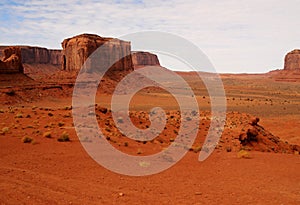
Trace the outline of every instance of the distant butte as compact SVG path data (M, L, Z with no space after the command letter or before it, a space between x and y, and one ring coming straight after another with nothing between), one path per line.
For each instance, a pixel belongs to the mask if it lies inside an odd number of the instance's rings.
M294 70L299 70L300 72L300 50L298 49L296 49L288 53L285 57L284 71L285 70L289 70L287 71Z
M160 63L158 58L157 55L154 54L149 52L139 51L135 51L131 52L132 57L132 61L135 69L137 69L146 66L160 66Z
M101 65L109 65L114 64L109 68L115 71L124 71L129 72L133 70L141 68L145 66L161 66L158 57L153 53L142 51L131 51L131 42L121 40L116 38L104 37L94 34L89 34L83 33L61 41L62 49L49 49L40 47L20 45L12 46L0 46L0 73L23 73L31 75L37 75L40 73L54 74L59 71L78 72L89 57L89 56L101 46L105 46L105 50L96 62L101 62ZM300 49L296 49L286 54L284 61L284 69L271 71L265 75L278 81L300 81ZM113 62L114 59L119 59L117 62ZM118 58L122 56L126 56L123 58Z
M275 79L276 81L280 81L299 82L300 80L300 50L298 49L296 49L286 54L284 60L284 68L280 70L277 70L271 71L267 74L269 74L271 78Z
M106 66L111 67L110 65L114 64L114 70L124 71L133 70L133 67L131 57L131 47L130 42L120 40L115 38L111 38L101 37L97 35L93 34L81 34L64 40L62 43L63 50L62 53L62 69L69 71L79 71L88 58L94 51L101 46L103 46L99 57L97 54L97 62L101 63L102 67ZM121 58L117 63L114 59L118 59ZM122 56L126 56L123 59Z
M50 49L39 47L21 45L13 46L0 46L0 59L5 59L0 62L0 73L9 73L24 72L28 74L32 73L43 72L44 70L56 72L58 70L73 71L78 72L91 54L98 48L103 45L104 45L107 52L103 53L105 55L100 56L99 62L101 62L104 66L113 63L112 69L118 71L130 71L146 66L160 66L160 64L157 56L149 52L139 51L131 51L131 46L130 42L108 37L102 37L95 34L82 34L63 40L62 44L62 49ZM14 56L8 60L9 56L3 52L14 48ZM116 59L120 56L126 56L117 62L110 62L113 55ZM12 65L12 59L15 64L20 64L18 65Z

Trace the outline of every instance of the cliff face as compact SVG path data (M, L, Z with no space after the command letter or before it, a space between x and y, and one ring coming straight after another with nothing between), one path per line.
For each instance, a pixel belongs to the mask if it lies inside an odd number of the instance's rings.
M61 50L53 50L39 47L21 46L22 61L23 63L34 64L46 64L57 65L61 65Z
M160 64L157 55L153 54L149 52L137 51L131 53L132 57L132 61L135 69L136 68L137 68L145 66L160 66Z
M19 47L15 47L11 46L13 47L8 47L4 49L2 49L3 54L3 58L4 59L0 60L0 73L23 73L24 71L22 63L21 51Z
M31 64L50 64L56 66L61 66L62 50L57 50L44 48L40 47L24 46L13 46L19 48L21 52L22 59L22 63ZM0 51L2 54L0 53L0 58L4 58L4 50L12 46L1 46L0 47Z
M10 72L24 71L23 66L21 69L22 63L25 68L26 73L41 72L41 68L50 67L55 70L59 67L67 71L79 71L90 55L98 48L103 45L101 55L97 55L97 59L93 59L86 63L92 63L96 69L106 68L111 65L110 71L132 71L134 68L137 69L144 66L159 66L160 64L157 56L151 53L139 51L131 52L131 46L130 42L124 41L114 38L101 37L97 35L89 34L81 34L64 40L62 43L63 50L54 50L40 47L24 46L15 46L14 55L4 54L4 50L8 49L11 46L0 46L0 59L5 57L6 62L0 61L0 67L2 68L2 72L9 72L4 70L4 67L9 67ZM116 77L115 73L109 72L112 77ZM8 63L7 59L12 56ZM119 60L115 61L117 59L121 59ZM29 67L32 69L27 69ZM121 58L122 56L126 57Z
M284 70L299 70L300 72L300 50L294 50L290 52L285 56L285 59Z
M93 52L100 46L104 46L101 53L97 58L97 65L101 64L102 67L105 67L114 63L114 65L110 68L114 70L124 71L128 71L133 69L131 57L131 47L130 42L123 41L118 39L108 38L104 38L97 35L89 34L80 34L82 35L75 36L71 38L65 39L62 43L63 50L62 53L62 69L70 71L79 71L84 63ZM112 59L118 59L122 56L127 56L116 62Z

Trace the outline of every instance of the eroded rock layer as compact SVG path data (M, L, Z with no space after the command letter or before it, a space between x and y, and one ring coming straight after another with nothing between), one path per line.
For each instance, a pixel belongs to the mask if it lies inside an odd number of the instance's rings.
M21 51L19 47L16 47L13 46L3 49L3 57L1 61L0 59L0 73L23 73L24 71L22 63Z

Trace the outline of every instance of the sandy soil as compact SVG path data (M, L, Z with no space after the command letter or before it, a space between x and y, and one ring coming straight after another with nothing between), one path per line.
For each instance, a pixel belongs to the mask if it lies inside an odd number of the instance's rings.
M300 204L300 154L290 148L290 144L300 145L300 84L296 82L277 82L264 75L222 75L227 97L228 110L226 126L220 142L213 154L203 162L198 162L199 148L202 144L209 125L209 98L204 87L195 86L201 84L193 75L182 75L193 87L199 104L202 118L197 139L193 146L185 157L174 166L159 174L141 177L131 177L114 173L97 164L85 151L80 143L75 131L72 118L71 101L72 88L70 80L53 85L54 77L46 83L39 83L24 76L1 76L0 132L0 204ZM146 155L158 152L169 146L172 138L176 137L176 128L179 122L170 122L163 133L153 141L146 143L127 139L118 132L115 127L106 121L111 122L109 114L103 114L96 108L100 124L112 145L123 152L134 155ZM145 112L154 105L161 106L177 119L178 106L168 94L158 90L144 90L133 98L131 105L132 112L136 114L133 118L134 124L142 128L150 123L146 118L139 118L140 112ZM273 144L265 144L256 151L257 143L247 148L243 158L239 151L243 148L238 137L253 115L260 118L259 124L269 133L280 138L284 146L279 152ZM100 94L96 101L99 107L109 107L110 95ZM64 132L71 140L65 143L57 141ZM33 140L29 143L23 143L26 136Z

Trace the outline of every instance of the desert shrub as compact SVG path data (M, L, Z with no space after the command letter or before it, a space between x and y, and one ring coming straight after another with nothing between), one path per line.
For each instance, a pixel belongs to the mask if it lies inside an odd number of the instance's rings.
M9 127L3 127L2 130L3 135L4 134L9 132Z
M120 123L124 123L124 121L122 117L118 117L117 122Z
M5 93L10 96L14 96L16 94L14 90L10 90L6 92Z
M22 113L18 113L15 117L16 118L23 118L23 117Z
M70 113L63 115L63 118L70 118L71 117L71 113Z
M227 148L226 146L226 151L229 152L233 151L232 150L232 149L229 145Z
M201 151L202 147L201 146L197 146L192 148L193 150L193 152L197 153Z
M25 136L20 140L24 143L29 143L33 142L33 138L27 137L29 136Z
M187 122L188 121L191 121L193 119L190 117L186 117Z
M58 126L61 127L65 125L65 123L63 122L58 122Z
M67 106L63 108L65 109L63 110L72 110L72 106Z
M137 154L142 154L142 150L140 149L138 149Z
M97 109L101 112L101 113L106 114L108 110L107 108L101 107Z
M251 158L249 152L248 152L245 150L240 150L237 154L238 158L242 158L249 159Z
M51 132L45 132L43 135L43 137L50 138L52 137Z
M40 130L36 130L31 133L33 134L39 134L40 132Z
M44 128L54 128L55 124L52 122L44 126Z
M65 142L70 141L69 134L67 132L63 132L61 136L57 139L59 142Z

